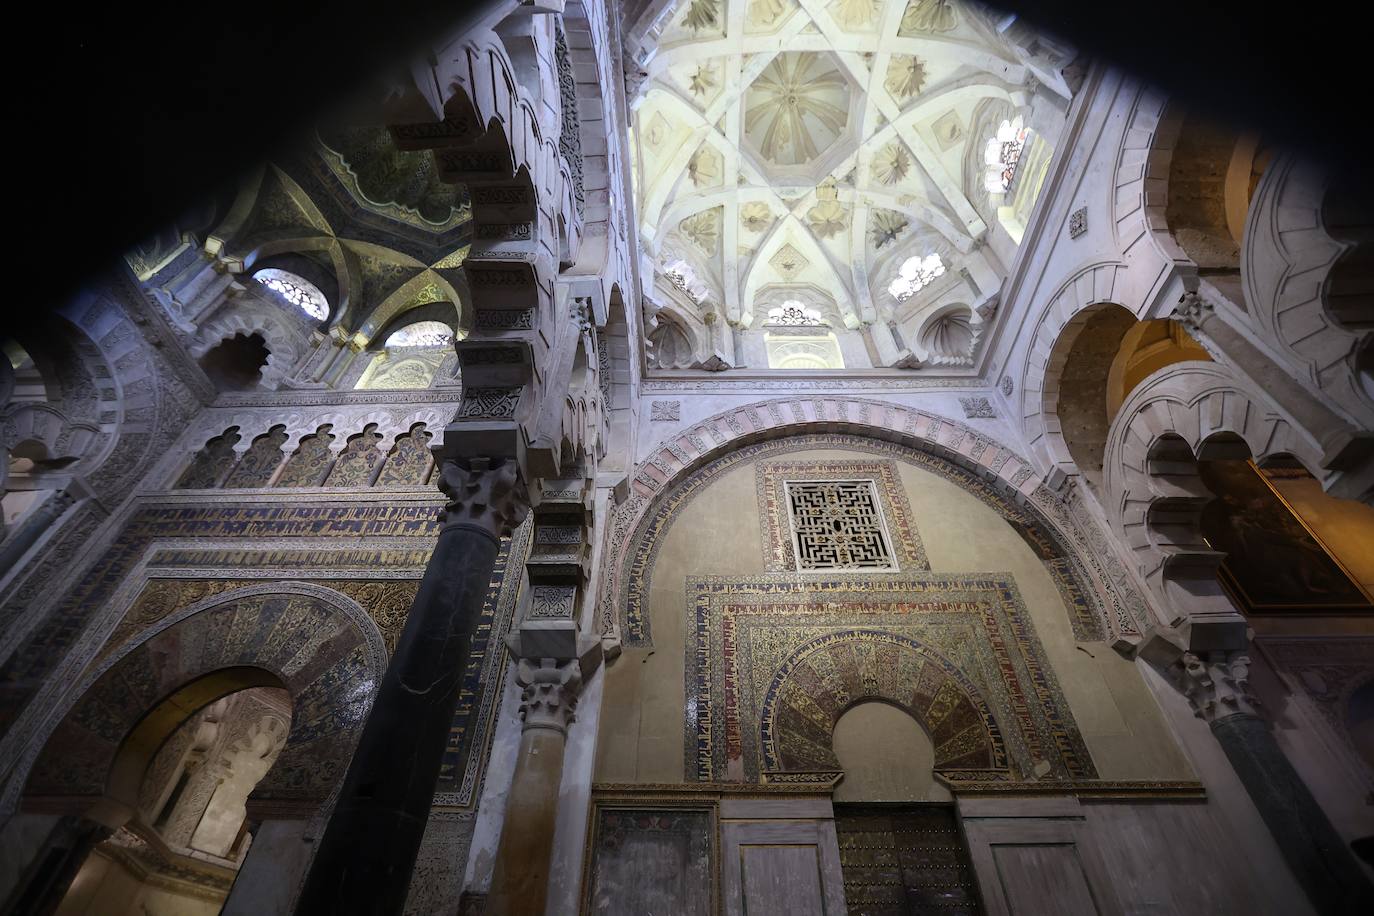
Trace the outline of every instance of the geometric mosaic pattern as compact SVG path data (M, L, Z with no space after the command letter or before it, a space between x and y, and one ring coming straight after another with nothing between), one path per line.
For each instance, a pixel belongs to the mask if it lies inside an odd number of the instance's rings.
M685 731L686 769L690 780L757 779L770 770L839 770L830 747L834 723L853 703L867 699L885 700L909 712L926 730L936 747L936 769L948 780L1029 781L1036 778L1095 779L1096 771L1013 581L999 574L914 574L896 576L778 575L692 578L687 581L688 630L685 683L688 714Z

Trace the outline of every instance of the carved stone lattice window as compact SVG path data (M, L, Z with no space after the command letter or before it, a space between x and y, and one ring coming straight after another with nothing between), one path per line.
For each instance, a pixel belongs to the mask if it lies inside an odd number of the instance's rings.
M842 480L838 481L786 481L787 503L798 571L863 570L895 570L890 539L880 506L874 480Z

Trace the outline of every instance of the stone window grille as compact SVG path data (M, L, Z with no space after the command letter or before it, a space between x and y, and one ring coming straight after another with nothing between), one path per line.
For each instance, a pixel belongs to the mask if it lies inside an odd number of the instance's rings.
M889 531L880 505L875 480L807 481L785 481L787 508L798 572L865 571L896 571Z

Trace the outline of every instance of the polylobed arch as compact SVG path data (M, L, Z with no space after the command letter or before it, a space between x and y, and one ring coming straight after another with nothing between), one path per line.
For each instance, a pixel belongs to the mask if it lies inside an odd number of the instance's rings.
M375 689L385 671L387 654L382 636L366 611L348 597L319 585L298 582L265 584L222 592L165 617L109 651L51 711L31 738L0 799L0 812L12 814L24 799L95 816L114 827L136 809L138 777L161 743L186 716L217 698L256 685L288 689L295 709L288 739L275 765L254 790L253 797L309 815L318 811L343 776Z
M1172 620L1177 621L1209 611L1230 612L1214 579L1221 556L1207 545L1200 528L1200 511L1211 496L1197 474L1198 459L1252 457L1258 460L1288 454L1324 483L1334 475L1322 467L1322 451L1316 442L1215 363L1183 362L1165 367L1147 378L1127 399L1110 428L1105 459L1104 504L1112 525L1121 533L1139 571Z
M617 508L606 529L609 544L631 546L604 578L599 625L612 652L632 636L622 629L622 614L628 615L651 563L655 540L645 535L657 516L667 513L670 494L709 464L749 445L803 435L845 433L934 455L989 486L1006 503L1026 512L1045 536L1060 545L1075 574L1083 600L1100 623L1106 639L1123 649L1139 638L1149 613L1127 570L1120 565L1080 502L1065 503L1046 488L1028 461L1005 446L957 421L918 409L859 398L817 396L766 401L735 407L673 434L638 465L630 481L629 496Z
M260 386L273 389L279 386L297 364L306 348L305 336L290 325L275 304L251 298L222 311L197 329L196 336L197 342L191 347L190 354L199 359L222 343L238 336L250 338L255 334L262 339L268 351L266 362L262 367Z
M1370 201L1311 162L1287 153L1278 155L1260 179L1246 226L1241 255L1241 275L1244 303L1254 329L1281 354L1299 380L1320 390L1362 427L1374 426L1374 390L1360 386L1360 350L1374 334L1374 322L1368 305L1372 291L1369 287L1371 247L1367 229L1373 217Z

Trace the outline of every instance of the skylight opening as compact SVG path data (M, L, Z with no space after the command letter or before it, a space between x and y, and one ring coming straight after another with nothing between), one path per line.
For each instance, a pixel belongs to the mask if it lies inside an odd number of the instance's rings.
M266 268L255 273L252 277L284 301L298 308L308 316L319 321L325 320L329 314L329 304L323 292L307 280L293 273L275 268Z
M389 348L441 347L451 345L454 339L453 330L446 324L436 321L419 321L401 328L389 335L385 345Z

